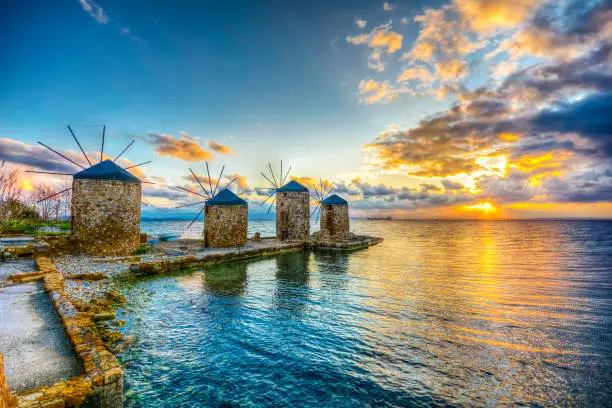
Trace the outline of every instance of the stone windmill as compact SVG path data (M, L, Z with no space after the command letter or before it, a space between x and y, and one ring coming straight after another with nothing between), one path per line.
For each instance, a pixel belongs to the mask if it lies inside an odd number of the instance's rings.
M318 222L320 215L320 227L319 240L323 242L344 242L350 240L350 227L347 201L335 194L329 195L330 187L327 181L323 184L320 179L319 188L313 186L315 193L313 197L315 208L313 211L313 216L318 210L317 219Z
M71 225L75 248L77 252L98 256L111 255L129 255L140 245L140 222L141 184L145 183L126 170L150 163L149 161L123 168L115 163L136 141L132 141L112 160L104 160L104 143L106 128L103 126L100 159L95 165L88 157L71 127L66 126L76 142L89 167L84 166L41 142L38 143L83 170L74 174L42 171L29 171L27 172L73 176L72 187L61 191L38 201L43 201L72 189L71 216Z
M270 183L270 187L263 188L271 191L271 193L261 205L265 204L270 198L274 197L268 209L267 214L276 202L276 238L282 241L308 241L310 234L309 191L306 187L294 180L292 180L285 184L291 168L283 175L283 165L281 160L280 172L278 178L269 162L268 169L270 173L270 177L262 172L261 175Z
M210 174L208 163L206 161L209 189L206 188L198 176L191 168L189 169L194 178L202 189L201 193L181 187L177 188L206 199L198 202L182 205L175 208L180 208L198 205L203 206L187 228L187 231L204 211L204 227L203 232L204 248L227 248L245 246L247 242L248 214L248 203L227 188L239 178L237 176L219 190L219 185L225 166L223 166L214 187Z

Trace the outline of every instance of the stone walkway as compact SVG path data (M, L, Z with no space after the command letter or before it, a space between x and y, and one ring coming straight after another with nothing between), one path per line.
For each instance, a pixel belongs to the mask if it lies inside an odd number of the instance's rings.
M41 281L4 287L0 287L0 351L4 356L4 360L8 383L11 390L18 392L37 387L52 384L79 375L82 370L74 355L58 316Z

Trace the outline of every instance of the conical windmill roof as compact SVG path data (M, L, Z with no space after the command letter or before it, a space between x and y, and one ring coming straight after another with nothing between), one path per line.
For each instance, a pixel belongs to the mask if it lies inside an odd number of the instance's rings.
M78 173L74 174L73 178L76 179L110 180L115 181L122 181L126 182L141 183L140 179L131 174L127 171L110 160L105 160L93 166Z
M333 194L324 199L321 203L321 204L326 205L348 205L348 202L342 198L335 194Z
M205 206L231 206L235 205L242 206L247 206L248 204L245 200L239 197L230 190L229 189L225 189L220 192L210 199L206 201Z
M309 192L309 190L301 184L294 180L292 180L277 190L277 192Z

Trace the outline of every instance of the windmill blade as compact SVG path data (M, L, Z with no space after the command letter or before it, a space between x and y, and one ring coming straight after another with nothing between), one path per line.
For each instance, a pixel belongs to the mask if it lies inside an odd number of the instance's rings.
M287 172L283 178L282 184L284 185L284 183L289 174L291 170L292 166L290 165L288 170L287 171Z
M316 194L318 199L320 200L318 201L322 201L321 198L321 197L315 185L311 183L312 186Z
M191 193L195 195L197 195L208 199L209 197L193 191L179 186L176 186L176 188L177 188L184 191Z
M210 189L211 197L215 195L213 195L213 190L211 180L209 169L208 162L206 162L206 166L208 178L209 185Z
M311 214L311 218L312 218L317 210L320 209L320 203L319 203L312 212Z
M126 151L132 146L135 141L136 140L134 140L130 142L121 152L113 161L114 162L116 162L125 152Z
M319 206L319 209L315 223L318 223L319 221L320 216L321 214L321 210Z
M144 181L141 180L141 183L146 184L158 184L154 182Z
M36 203L40 203L41 202L49 199L53 197L63 193L72 189L72 187L68 188L59 192L55 193L40 200L36 201Z
M232 183L238 179L238 177L236 177L233 179L222 188L222 190L228 189L226 188L229 187Z
M282 188L283 182L282 184L283 168L283 163L281 159L280 164L280 169L279 180Z
M64 175L72 176L74 174L69 173L55 172L39 171L35 171L27 170L26 173L32 173L45 174Z
M102 138L101 147L100 158L100 162L104 161L103 160L104 145L105 137L105 124L103 127Z
M225 166L226 165L223 165L221 170L216 184L215 187L213 194L213 197L216 194L220 181L222 177Z
M273 171L271 165L270 161L269 163L268 163L271 174L273 179L275 183L274 185L278 187L279 187L276 181L276 179Z
M202 201L198 202L177 206L174 208L182 208L195 205L204 203L207 201Z
M275 188L273 189L277 189L280 187L275 184L277 183L275 183L268 178L263 172L260 172L261 175L265 178L266 178L267 181L271 183L270 184Z
M276 196L271 203L267 211L267 213L268 215L270 211L276 200Z
M81 145L76 136L69 125L67 125L67 127L78 146L86 159L90 166L92 166L92 164Z
M124 168L124 170L129 170L129 169L137 167L151 163L150 159L149 161L144 162L137 164Z
M197 213L196 217L194 218L186 229L185 231L189 230L189 229L197 219L204 210L205 207L203 206L201 210Z
M86 168L83 166L72 160L61 153L60 153L48 146L39 141L38 144L39 144L50 150L70 162L85 170Z
M269 195L264 201L260 203L260 206L264 205L267 201L275 195L275 193L273 193Z
M207 190L205 188L199 179L194 171L190 168L189 169L190 171L198 183L205 193L208 199L210 197Z

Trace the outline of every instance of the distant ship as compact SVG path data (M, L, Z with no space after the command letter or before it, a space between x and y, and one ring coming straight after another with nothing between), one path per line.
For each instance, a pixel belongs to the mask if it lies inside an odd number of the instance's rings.
M392 217L390 216L386 217L370 217L364 218L367 220L392 220Z

